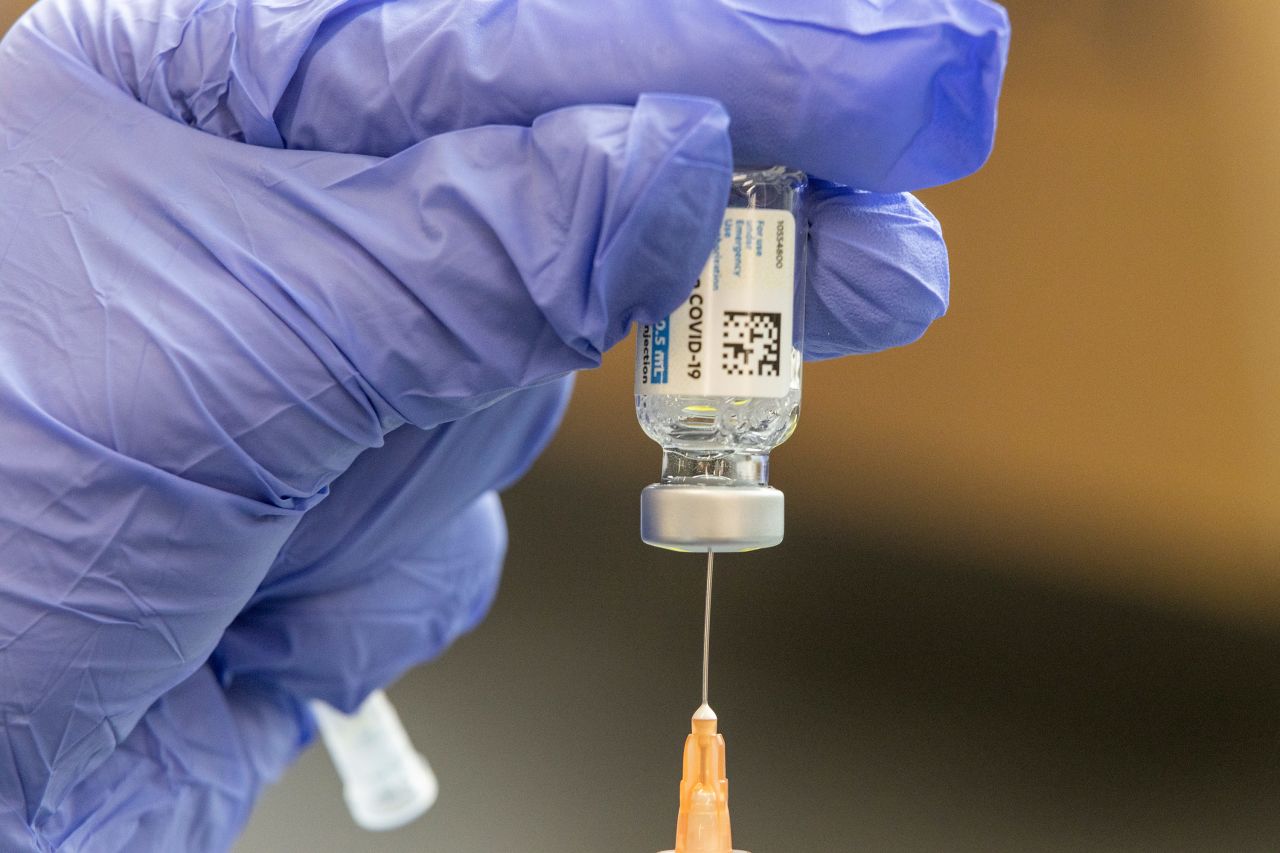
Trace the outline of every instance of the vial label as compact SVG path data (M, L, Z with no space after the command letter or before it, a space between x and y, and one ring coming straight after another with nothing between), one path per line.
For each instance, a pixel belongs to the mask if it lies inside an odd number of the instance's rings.
M687 301L659 323L639 327L635 393L701 396L786 397L792 378L792 335L796 221L790 210L728 208L717 241Z

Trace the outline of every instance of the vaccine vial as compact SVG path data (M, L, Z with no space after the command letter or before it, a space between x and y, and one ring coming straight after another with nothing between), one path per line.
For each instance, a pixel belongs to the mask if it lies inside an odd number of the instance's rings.
M770 451L788 438L796 426L800 405L804 317L806 222L801 208L807 179L803 172L776 167L736 170L718 239L687 301L670 315L638 330L635 391L638 418L643 430L663 448L661 480L641 492L641 536L646 543L672 550L734 552L772 546L783 540L784 504L782 493L768 485Z

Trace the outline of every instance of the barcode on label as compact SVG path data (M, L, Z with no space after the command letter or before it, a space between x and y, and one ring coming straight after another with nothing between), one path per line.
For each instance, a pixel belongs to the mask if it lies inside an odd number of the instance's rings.
M721 347L723 371L729 376L780 376L781 364L781 341L782 313L743 311L725 311L723 315Z

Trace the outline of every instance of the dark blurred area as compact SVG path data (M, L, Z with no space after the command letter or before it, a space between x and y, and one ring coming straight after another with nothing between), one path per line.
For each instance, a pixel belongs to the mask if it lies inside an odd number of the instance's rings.
M973 179L920 193L943 222L952 254L953 309L917 346L807 368L804 411L797 436L774 455L774 482L788 494L788 539L777 549L718 560L710 690L727 738L736 843L754 853L853 851L1276 851L1280 846L1280 292L1280 3L1009 1L1015 34L995 155ZM658 475L659 451L634 424L629 345L586 376L555 445L506 499L512 536L504 585L490 619L438 661L411 674L389 692L442 781L441 802L407 830L373 836L350 823L328 758L315 747L264 800L237 851L425 850L465 853L657 852L673 841L681 743L699 696L702 561L643 547L637 536L638 491ZM0 0L0 27L25 4Z
M719 559L713 621L711 695L727 737L735 840L749 851L1275 851L1280 832L1280 639L1209 618L1081 589L1047 586L957 554L922 557L902 541L869 542L791 513L789 541L775 550ZM282 785L270 792L238 850L249 851L657 851L672 844L682 741L698 699L703 574L700 557L655 552L635 540L634 488L601 489L562 476L576 450L563 442L507 500L514 541L504 587L490 620L437 662L410 675L389 692L442 780L441 801L411 828L375 837L349 824L327 756L314 748Z

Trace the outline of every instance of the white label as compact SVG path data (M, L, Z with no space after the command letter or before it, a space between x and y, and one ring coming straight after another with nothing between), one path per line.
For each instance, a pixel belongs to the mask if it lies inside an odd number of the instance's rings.
M727 208L718 240L686 303L662 321L638 328L635 393L705 396L786 397L792 378L793 291L795 276L795 217L786 210Z

